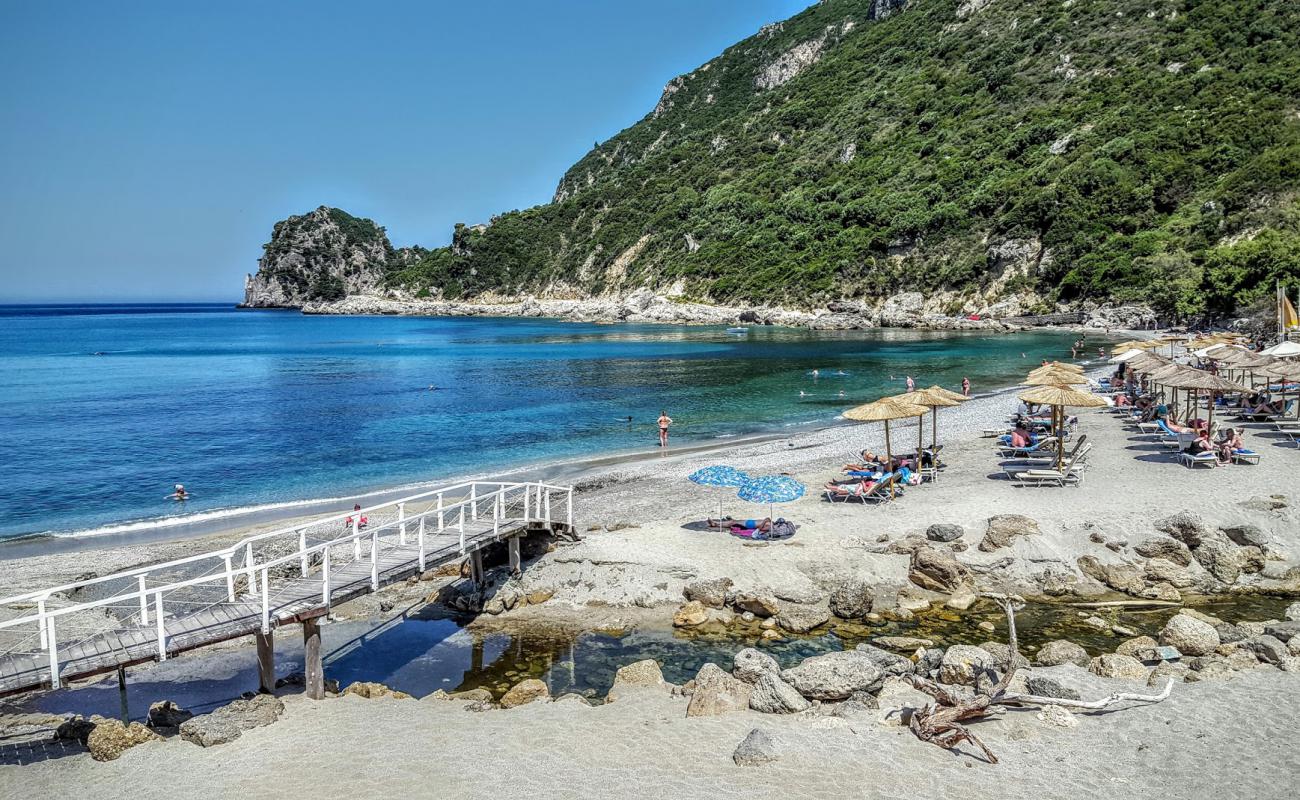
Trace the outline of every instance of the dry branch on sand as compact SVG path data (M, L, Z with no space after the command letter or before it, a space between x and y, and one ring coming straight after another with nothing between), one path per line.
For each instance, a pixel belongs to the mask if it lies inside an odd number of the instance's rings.
M997 756L961 722L982 718L1006 706L1017 705L1053 705L1090 710L1098 710L1123 701L1151 703L1162 701L1170 695L1173 681L1167 682L1163 691L1156 695L1142 695L1130 693L1118 693L1093 701L1071 700L1008 692L1008 687L1017 669L1019 657L1014 611L1023 606L1023 599L1015 595L985 594L983 596L998 601L1003 607L1008 619L1010 657L1006 671L993 688L970 697L961 696L932 680L913 674L906 677L915 688L931 696L936 702L917 711L911 716L909 727L919 739L951 750L964 740L979 748L990 763L998 763Z

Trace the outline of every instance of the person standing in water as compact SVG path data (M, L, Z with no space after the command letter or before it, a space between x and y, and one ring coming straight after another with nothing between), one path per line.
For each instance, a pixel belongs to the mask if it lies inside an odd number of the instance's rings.
M963 377L962 384L962 391L963 395L969 397L970 393L970 382L968 377Z
M914 379L909 374L906 378L906 391L910 393L915 390L915 386Z
M662 410L660 416L657 421L659 426L660 446L666 448L668 444L668 435L669 427L673 421L667 414L666 410Z

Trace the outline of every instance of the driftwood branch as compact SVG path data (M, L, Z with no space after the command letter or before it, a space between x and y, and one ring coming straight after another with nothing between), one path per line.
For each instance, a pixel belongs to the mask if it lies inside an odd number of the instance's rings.
M1156 695L1143 695L1119 692L1095 701L1070 700L1007 692L1009 685L1018 667L1019 656L1015 612L1025 602L1019 596L986 593L981 596L998 601L1007 616L1009 653L1008 664L1004 674L992 688L969 698L958 694L930 679L914 674L906 677L913 687L932 697L935 701L912 714L908 727L920 739L951 750L964 741L979 748L990 763L999 763L996 755L961 722L984 718L1008 705L1053 705L1090 710L1098 710L1123 701L1151 703L1162 701L1171 694L1173 682L1169 681L1162 692Z

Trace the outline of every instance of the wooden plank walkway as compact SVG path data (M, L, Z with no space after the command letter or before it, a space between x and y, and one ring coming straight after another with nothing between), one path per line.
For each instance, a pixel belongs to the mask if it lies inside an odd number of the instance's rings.
M103 632L57 650L61 681L76 680L159 659L157 624L151 613L150 623ZM260 585L258 595L245 595L232 602L221 602L187 613L164 616L165 652L169 656L262 631L262 602ZM323 577L319 570L307 577L272 577L267 593L271 629L326 614ZM491 521L466 524L464 554L460 547L460 534L429 536L425 551L425 569L432 569L457 560L498 541L525 534L532 527L550 524L517 521L494 530ZM0 696L51 686L48 655L16 653L0 657ZM330 569L330 605L343 603L372 591L372 570L368 548L363 548L362 558ZM412 543L402 545L383 539L378 559L378 584L380 588L402 581L419 571L419 545Z

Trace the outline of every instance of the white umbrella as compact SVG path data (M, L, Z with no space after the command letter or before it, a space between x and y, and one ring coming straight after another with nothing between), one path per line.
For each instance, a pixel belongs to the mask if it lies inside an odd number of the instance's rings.
M1260 351L1262 355L1278 357L1289 357L1300 356L1300 342L1288 341L1283 341L1278 344Z

